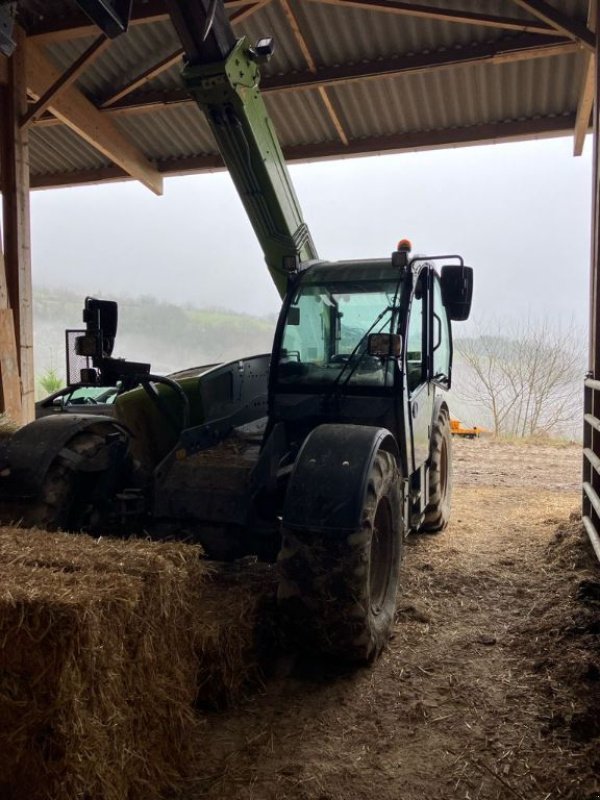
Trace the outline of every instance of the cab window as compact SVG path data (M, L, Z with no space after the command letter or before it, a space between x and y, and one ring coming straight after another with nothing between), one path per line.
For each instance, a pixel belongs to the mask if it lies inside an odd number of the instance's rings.
M434 314L433 321L433 375L435 380L445 383L449 381L450 372L451 338L450 326L447 313L442 301L442 297L440 281L436 274L434 278L433 307Z
M284 330L277 375L279 383L290 386L338 383L342 386L389 386L393 385L394 363L392 359L371 355L368 351L369 334L390 332L394 317L394 309L398 302L398 278L381 280L337 281L315 284L307 283L302 285L288 310Z
M408 391L412 393L425 379L426 305L426 271L423 270L417 283L410 310L407 334L406 356L407 378Z

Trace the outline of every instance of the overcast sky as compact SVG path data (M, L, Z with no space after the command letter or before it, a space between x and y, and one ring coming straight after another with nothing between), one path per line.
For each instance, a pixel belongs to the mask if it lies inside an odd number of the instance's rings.
M572 158L572 140L564 138L502 145L473 147L297 165L291 168L293 180L321 259L386 257L401 237L411 238L416 253L460 253L476 271L475 311L478 318L528 314L586 323L589 260L591 140L582 158ZM279 303L254 236L227 172L166 179L164 196L157 197L135 182L34 192L32 196L33 277L35 285L69 287L84 294L114 297L148 294L173 302L201 307L219 307L261 315L276 312Z

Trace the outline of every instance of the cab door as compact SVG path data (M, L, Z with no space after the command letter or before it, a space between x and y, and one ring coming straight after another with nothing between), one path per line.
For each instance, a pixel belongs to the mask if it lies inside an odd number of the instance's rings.
M405 354L405 367L408 398L408 412L412 441L412 471L417 470L429 457L429 446L434 396L434 388L429 381L430 363L430 320L431 316L429 287L430 271L427 267L421 271L415 286L410 306L407 327Z

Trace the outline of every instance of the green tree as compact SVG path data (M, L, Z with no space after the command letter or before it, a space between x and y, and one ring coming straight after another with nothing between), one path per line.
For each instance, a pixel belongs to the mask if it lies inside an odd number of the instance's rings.
M49 367L43 375L38 378L39 385L45 396L49 395L61 389L64 385L64 381L53 367Z

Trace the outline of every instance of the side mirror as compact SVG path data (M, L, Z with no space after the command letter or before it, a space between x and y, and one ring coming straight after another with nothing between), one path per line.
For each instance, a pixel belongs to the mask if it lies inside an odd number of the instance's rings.
M459 265L448 265L441 268L441 290L443 303L451 320L460 321L468 319L471 307L473 288L473 268Z
M402 340L400 334L389 334L380 333L376 334L370 334L368 338L368 354L372 356L376 356L381 358L394 357L398 358L400 356L402 347Z
M83 320L86 324L86 329L88 333L100 333L102 340L102 355L106 357L110 356L113 350L118 326L118 305L115 301L99 300L95 298L86 297L83 315Z

